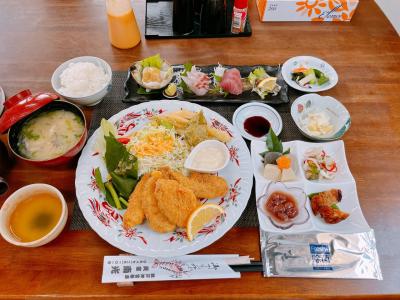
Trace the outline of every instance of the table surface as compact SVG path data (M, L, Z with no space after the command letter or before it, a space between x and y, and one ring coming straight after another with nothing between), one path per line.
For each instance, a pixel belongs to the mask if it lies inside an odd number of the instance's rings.
M375 229L384 281L265 278L259 273L245 273L240 280L222 280L174 282L140 283L132 287L119 288L114 284L100 284L103 256L120 254L119 250L107 244L92 231L64 231L56 240L45 246L34 249L17 248L0 239L0 297L6 298L37 297L45 295L71 297L122 298L126 297L171 299L179 295L183 298L287 298L330 298L338 295L358 298L385 295L400 296L400 257L398 253L400 238L398 231L400 206L398 173L400 169L400 160L397 153L400 146L400 107L399 96L400 38L373 0L362 0L352 21L348 23L259 23L254 1L250 3L249 13L252 21L253 36L248 38L181 40L144 40L144 0L135 1L134 7L143 37L141 44L132 50L119 50L109 45L104 0L28 0L14 1L0 0L0 84L9 96L28 87L33 91L51 91L50 78L56 67L65 60L78 56L89 55L101 57L110 63L113 70L126 70L132 62L155 53L160 53L172 63L181 63L189 60L199 65L220 62L226 64L278 64L293 56L305 54L323 58L333 65L341 78L336 88L320 94L330 95L342 101L352 115L352 127L344 137L349 165L356 180L362 209L371 227ZM52 184L61 190L67 200L71 213L74 200L75 161L72 165L51 170L31 167L21 162L14 162L3 175L11 186L8 193L0 198L0 205L11 192L27 184L41 182ZM258 228L233 228L221 239L200 253L238 253L260 259ZM90 119L91 109L84 109Z

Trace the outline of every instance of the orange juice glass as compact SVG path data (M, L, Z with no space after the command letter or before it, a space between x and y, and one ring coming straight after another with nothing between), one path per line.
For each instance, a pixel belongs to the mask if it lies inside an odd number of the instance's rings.
M129 0L106 0L107 15L108 19L109 38L112 45L118 48L123 49L128 49L138 45L141 39L140 36L140 32L136 22L135 16Z

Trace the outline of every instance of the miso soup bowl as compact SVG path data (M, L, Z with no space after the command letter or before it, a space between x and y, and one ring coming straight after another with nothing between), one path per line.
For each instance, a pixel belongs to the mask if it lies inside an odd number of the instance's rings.
M0 210L0 234L6 241L14 245L24 247L38 247L48 243L56 238L62 231L66 224L68 216L68 211L66 202L60 191L51 185L40 183L25 186L17 190L6 199ZM37 240L29 242L21 242L10 230L9 224L11 215L19 203L25 200L28 196L43 192L51 194L58 198L62 206L61 216L56 225L48 234Z
M76 105L66 101L60 100L56 100L47 104L21 120L10 127L8 134L8 143L10 148L15 156L24 161L36 166L43 167L53 166L67 164L75 156L81 151L84 146L87 139L87 128L86 119L84 114L82 110ZM57 157L47 160L35 160L27 158L22 156L18 149L18 138L24 124L41 113L56 110L62 110L71 111L82 119L84 126L84 130L82 134L75 145L73 146L63 154Z

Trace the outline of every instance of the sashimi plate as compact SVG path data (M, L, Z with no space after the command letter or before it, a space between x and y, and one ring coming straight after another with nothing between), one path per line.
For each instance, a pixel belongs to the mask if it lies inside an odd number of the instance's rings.
M224 214L217 218L201 230L196 238L191 242L187 239L185 230L180 228L170 233L160 234L151 230L146 223L127 230L122 225L124 210L118 210L110 206L99 191L94 176L94 171L98 166L101 170L106 170L102 157L95 152L94 148L97 138L101 132L98 128L91 137L83 150L77 166L75 183L76 189L76 194L81 211L93 230L102 238L112 245L126 252L134 254L155 257L172 257L192 253L206 247L216 241L232 228L245 209L250 196L253 182L253 169L249 151L242 137L235 127L219 114L205 107L190 102L167 100L142 103L128 108L120 112L109 119L118 129L118 134L122 135L137 130L149 121L152 116L167 112L171 112L184 109L196 112L202 110L209 125L224 131L232 137L231 141L227 144L230 154L230 160L227 167L217 174L224 177L229 187L227 194L221 198L202 200L208 203L216 203L224 208Z

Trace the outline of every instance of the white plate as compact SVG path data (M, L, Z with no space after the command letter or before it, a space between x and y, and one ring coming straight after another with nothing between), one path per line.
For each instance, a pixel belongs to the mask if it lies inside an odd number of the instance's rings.
M355 181L350 171L347 163L343 141L338 141L326 143L309 143L301 141L283 142L284 149L291 148L290 154L295 158L293 168L297 177L296 181L286 182L284 184L289 187L293 187L302 188L307 195L316 192L325 191L334 188L341 189L343 197L341 201L338 205L343 211L350 213L348 218L337 224L327 224L318 216L314 216L311 209L309 199L307 199L306 207L310 214L310 218L306 223L299 225L295 225L289 229L283 230L278 228L273 225L263 212L258 209L258 215L260 226L264 231L275 232L296 233L314 231L344 233L352 233L368 231L370 228L362 213L358 199ZM337 163L338 172L334 180L310 181L305 178L301 165L304 152L311 147L321 147L327 151ZM265 143L258 141L252 141L251 146L251 152L256 182L255 190L257 199L264 194L267 186L271 182L264 178L262 174L263 166L262 157L258 154L266 150Z
M277 111L269 105L257 102L250 102L239 107L235 110L232 120L233 124L239 131L241 135L245 138L249 140L254 140L265 141L265 136L258 138L251 135L245 131L244 127L244 123L247 118L254 116L261 116L268 120L272 128L276 135L280 134L282 130L282 121L281 117Z
M210 125L225 131L232 136L232 140L227 144L230 154L230 160L227 166L218 174L227 180L230 189L224 198L210 199L205 201L219 204L225 209L225 215L203 229L193 242L189 242L185 237L185 230L181 229L165 234L160 234L152 231L146 223L126 231L122 226L122 216L124 211L119 211L109 206L102 195L98 191L93 174L95 168L100 167L102 174L106 174L106 169L102 159L93 151L93 147L100 130L96 130L83 150L77 166L75 185L78 202L84 216L92 228L106 241L123 251L134 254L155 257L170 257L188 254L199 250L211 244L223 236L237 221L246 207L251 192L253 179L253 170L249 151L243 139L235 128L225 119L214 111L196 104L182 101L166 100L162 101L152 101L129 107L110 118L111 122L117 125L120 134L136 130L149 121L150 117L165 111L175 111L181 109L196 111L202 110Z
M0 115L1 115L4 108L5 96L3 89L0 86Z
M291 107L291 116L302 134L310 139L320 141L330 141L340 139L348 130L351 124L351 120L349 112L341 102L334 98L329 96L321 96L317 94L306 94L301 96L294 101ZM326 112L334 128L333 133L321 136L314 136L309 134L303 127L300 120L305 117L309 111L322 111ZM299 106L303 107L303 111L299 111Z
M313 92L313 93L327 90L333 88L338 82L338 75L333 67L329 64L323 60L315 57L309 56L299 56L288 59L283 65L282 68L282 75L286 83L293 88L305 92ZM314 85L310 88L303 87L296 83L292 78L292 70L302 65L320 70L322 72L329 78L329 82L326 83L320 86L318 84Z

